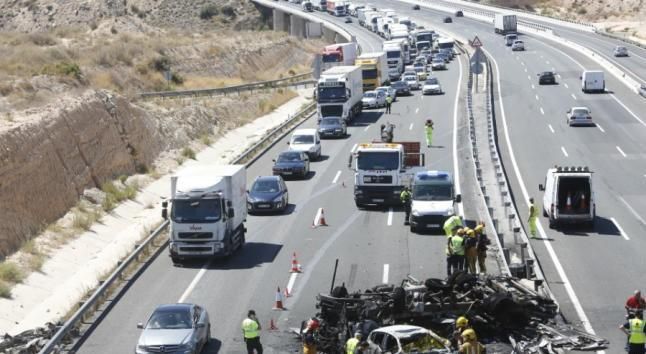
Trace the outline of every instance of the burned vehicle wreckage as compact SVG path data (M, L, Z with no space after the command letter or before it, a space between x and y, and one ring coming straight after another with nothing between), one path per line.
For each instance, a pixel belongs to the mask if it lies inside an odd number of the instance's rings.
M609 344L607 340L583 332L563 323L559 317L558 304L539 292L540 282L501 276L477 276L458 271L445 280L430 278L423 282L409 276L399 286L389 285L379 285L362 292L349 293L345 286L334 287L330 294L318 294L316 307L318 312L312 319L303 322L300 330L296 330L300 335L315 328L314 332L318 353L345 353L344 342L356 332L361 332L363 340L368 340L371 332L388 326L401 325L412 325L421 327L436 338L451 338L456 318L466 316L479 341L486 345L489 353L564 353L572 351L591 351L604 349ZM421 351L418 346L415 350L380 348L380 344L370 343L374 353L454 353L458 350L443 344L450 342L440 340L441 345L428 346Z

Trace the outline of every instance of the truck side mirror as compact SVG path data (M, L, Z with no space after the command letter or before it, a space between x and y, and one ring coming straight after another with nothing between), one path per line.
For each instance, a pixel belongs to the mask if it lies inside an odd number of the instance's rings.
M457 194L455 198L455 202L457 203L461 203L462 200L461 195L462 194Z
M168 218L168 212L167 208L163 208L161 212L161 215L164 220L167 220Z
M539 184L539 191L544 191L544 187L543 184Z
M348 164L348 168L351 168L352 162L352 154L349 155Z
M227 210L227 217L229 218L233 218L235 214L233 208L229 207Z
M227 200L226 203L227 207L230 208L232 207L232 202L229 200Z
M142 329L144 328L143 323L137 323L137 327L138 329Z
M168 201L162 201L161 206L162 204L162 208L167 208L168 206Z

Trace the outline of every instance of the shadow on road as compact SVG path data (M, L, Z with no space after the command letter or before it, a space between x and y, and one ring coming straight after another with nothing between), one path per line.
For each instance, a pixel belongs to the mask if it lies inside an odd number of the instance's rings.
M219 269L223 270L240 269L248 269L256 267L264 263L271 263L282 248L282 245L262 242L249 242L244 245L243 249L227 259L217 259L210 263L209 269ZM203 263L195 265L201 268Z
M363 111L361 115L354 120L350 125L351 127L366 126L367 126L374 123L378 121L381 116L383 115L383 112L378 111L374 110L376 111Z
M220 350L222 346L222 342L219 340L215 338L211 338L208 345L203 349L202 354L214 354L219 353Z

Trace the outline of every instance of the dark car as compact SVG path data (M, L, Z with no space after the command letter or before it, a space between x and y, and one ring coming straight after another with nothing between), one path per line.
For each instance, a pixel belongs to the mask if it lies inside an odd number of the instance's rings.
M433 57L433 59L440 59L444 60L445 63L449 63L450 62L450 58L448 54L444 52L442 52L435 54Z
M148 320L145 327L143 323L138 323L137 327L143 330L139 337L135 350L135 354L141 354L165 352L182 353L200 353L207 345L210 339L210 330L211 328L209 316L206 310L198 305L185 303L159 305Z
M443 22L446 23L452 23L452 18L449 16L448 16L444 18Z
M464 15L462 11L460 10L459 10L455 12L455 16L458 17L463 17Z
M641 96L646 98L646 84L641 84L638 90L638 91Z
M538 74L539 80L538 78L539 85L548 84L556 84L556 80L555 75L553 72L549 71L548 71L543 72Z
M420 10L420 6L416 4L416 5L413 6L413 10Z
M397 96L406 95L410 95L411 93L409 85L404 81L396 81L390 84L393 89L395 89L396 93Z
M346 17L345 19L345 23L352 23L352 21L351 17Z
M259 176L254 181L250 189L247 193L247 209L249 213L254 213L278 211L283 211L287 208L289 200L287 187L282 177L280 176Z
M279 154L277 158L274 160L274 165L272 169L274 175L279 175L285 178L293 176L299 176L304 178L309 174L310 168L310 164L309 159L306 153L301 151L286 151Z
M347 136L347 126L344 120L340 118L336 117L325 117L320 120L318 130L320 138L333 137L343 137Z

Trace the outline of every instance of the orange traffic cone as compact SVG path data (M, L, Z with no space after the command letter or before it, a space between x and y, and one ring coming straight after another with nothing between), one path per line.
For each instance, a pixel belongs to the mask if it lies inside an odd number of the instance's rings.
M301 273L302 271L301 266L298 262L296 257L296 253L294 251L291 264L292 264L290 271L290 273Z
M273 308L273 310L285 310L285 308L283 306L282 299L282 295L279 287L277 287L277 290L275 298L275 305Z
M566 205L566 210L571 211L572 207L571 202L571 194L569 193L567 194Z
M291 295L288 288L286 286L284 289L284 294L285 298L291 297Z
M587 206L586 204L585 195L586 194L582 194L580 205L580 209L585 210Z
M275 323L273 319L274 318L271 318L270 323L269 330L278 330L278 328Z
M328 226L325 219L324 213L324 209L322 207L321 210L319 222L319 226Z

